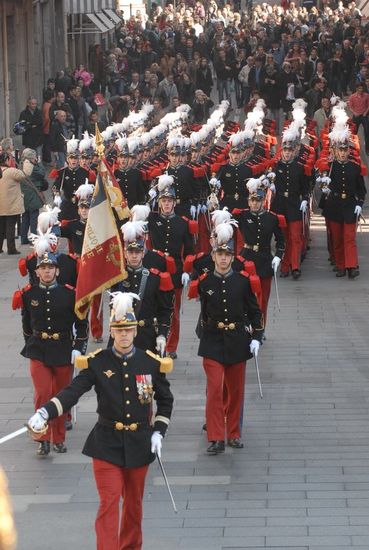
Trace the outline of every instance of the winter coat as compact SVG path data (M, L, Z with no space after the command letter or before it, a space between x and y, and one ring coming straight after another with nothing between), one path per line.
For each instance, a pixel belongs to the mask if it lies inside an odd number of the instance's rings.
M38 210L42 207L44 203L41 199L39 195L33 187L24 179L21 183L21 190L23 194L24 206L26 211ZM40 192L47 190L48 186L47 180L45 178L45 171L42 166L38 164L34 166L31 174L28 178Z
M24 213L24 205L20 182L25 177L23 172L15 168L1 167L2 174L2 178L0 178L0 216L9 216L18 215Z

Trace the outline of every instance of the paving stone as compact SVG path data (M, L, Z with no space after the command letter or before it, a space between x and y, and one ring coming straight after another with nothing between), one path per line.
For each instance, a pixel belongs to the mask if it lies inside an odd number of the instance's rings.
M253 364L248 366L243 433L245 448L240 452L227 448L224 455L213 457L206 456L206 434L201 431L205 413L205 381L193 328L198 314L198 303L185 303L182 338L174 371L170 376L175 402L173 420L164 443L163 458L178 508L178 514L174 515L158 466L154 464L150 467L144 499L144 550L344 550L369 548L369 398L367 391L369 355L368 325L369 297L367 286L369 267L369 244L366 234L359 235L361 276L357 281L336 280L327 265L322 219L313 218L312 247L304 264L302 279L296 284L290 280L280 280L282 311L278 312L272 291L267 339L261 350L260 362L264 399L260 401ZM82 397L78 409L78 423L68 437L68 453L41 460L35 456L36 445L26 437L18 438L1 447L1 463L8 474L19 534L18 550L64 550L68 548L93 548L95 544L93 526L98 500L89 458L81 454L83 443L96 420L94 392ZM0 305L5 319L0 336L0 436L21 426L32 412L32 386L28 373L28 364L19 354L22 344L19 313L10 310L10 297L14 287L22 283L16 272L17 259L0 259ZM55 541L55 525L63 535Z

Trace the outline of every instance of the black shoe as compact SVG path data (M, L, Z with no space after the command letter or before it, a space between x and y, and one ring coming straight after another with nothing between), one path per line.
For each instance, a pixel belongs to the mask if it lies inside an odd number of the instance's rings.
M8 250L8 255L16 255L21 254L21 252L17 250L10 250L9 252Z
M289 276L289 272L288 271L286 272L282 272L281 270L280 275L280 277L283 278L287 278Z
M47 456L50 452L50 442L48 441L43 441L41 442L40 443L37 451L37 455L40 456Z
M339 270L337 266L334 266L332 270L334 272L338 272Z
M73 425L72 421L68 420L66 420L65 423L65 428L67 431L71 431L73 429Z
M301 276L301 271L300 269L296 269L292 271L292 277L294 280L298 280Z
M31 244L29 240L27 239L21 239L21 245L24 245Z
M202 431L206 431L205 432L207 431L207 426L205 422L202 427Z
M173 352L169 352L168 355L171 359L177 359L177 354L174 350Z
M215 455L221 453L225 451L225 445L224 441L218 440L211 442L211 445L207 448L207 453Z
M358 269L354 268L349 268L348 271L348 278L350 279L354 279L360 275L360 273Z
M53 447L54 452L59 453L66 453L67 451L67 449L64 443L57 443L59 444L54 444Z
M239 438L235 438L231 439L228 439L228 446L232 447L233 448L239 449L244 448L244 444L241 442Z
M346 273L346 270L344 269L337 269L336 275L334 275L338 278L345 277Z

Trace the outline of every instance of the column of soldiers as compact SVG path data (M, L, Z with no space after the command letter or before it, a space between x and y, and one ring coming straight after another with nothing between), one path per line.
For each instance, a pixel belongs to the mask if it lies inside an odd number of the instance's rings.
M264 338L271 284L280 267L280 277L300 278L302 261L309 246L309 225L313 186L312 174L317 140L312 123L306 119L304 102L297 101L277 147L273 122L266 119L264 101L259 101L247 117L243 131L236 123L225 122L228 105L223 101L203 126L192 133L187 121L188 109L182 109L165 117L160 125L150 128L150 112L134 113L121 123L110 126L103 136L106 148L106 159L130 209L130 218L117 222L121 232L128 277L113 289L108 350L90 355L86 361L78 357L87 345L87 321L81 324L71 313L73 306L73 291L63 269L63 255L76 262L77 269L98 163L94 150L94 139L85 135L81 141L69 143L68 166L56 174L54 191L60 211L54 208L40 215L38 240L34 237L35 253L19 263L23 274L30 273L30 285L15 294L14 307L21 307L26 344L23 354L28 357L35 389L35 414L30 421L31 428L42 432L38 455L49 455L51 442L56 453L66 451L60 420L54 431L47 426L48 420L62 417L86 390L95 385L98 391L99 419L93 433L99 435L91 447L91 435L83 451L94 459L94 470L98 488L102 474L113 464L125 472L125 468L136 469L141 501L147 465L160 451L172 408L171 396L164 372L155 380L155 371L165 355L176 358L180 332L181 304L185 298L199 298L200 313L196 328L207 384L206 409L207 453L212 456L224 452L227 445L236 449L243 449L241 425L246 361L257 356ZM329 135L329 146L322 149L320 161L323 214L326 218L330 256L335 263L338 277L347 270L350 279L358 275L355 233L365 195L355 141L338 116ZM122 548L130 548L127 505L122 509L126 529L119 534L116 509L112 526L106 520L106 509L101 505L96 526L98 540L121 540ZM85 368L67 388L55 395L61 388L57 381L41 392L35 364L54 372L67 367L70 375L74 361ZM46 305L49 293L57 290L60 294L70 292L62 304L65 311L50 312ZM133 532L137 538L136 549L141 548L141 510L139 505L134 511ZM69 239L71 255L57 254L57 235ZM154 428L150 428L152 388L157 392L158 407ZM47 347L56 347L63 346L62 364L54 364ZM137 361L142 359L140 348L157 357L145 369ZM127 379L122 407L122 372ZM134 440L137 451L129 456L129 447ZM66 323L63 327L54 315L62 315ZM126 501L138 496L127 490ZM144 412L138 404L151 404ZM115 459L118 451L126 460ZM106 496L99 487L102 503Z

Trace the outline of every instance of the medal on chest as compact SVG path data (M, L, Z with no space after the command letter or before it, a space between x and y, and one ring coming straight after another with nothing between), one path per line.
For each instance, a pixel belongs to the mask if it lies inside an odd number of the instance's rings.
M142 405L152 403L153 386L152 381L152 376L149 374L142 374L140 375L136 375L136 381L138 397L139 400Z

